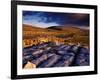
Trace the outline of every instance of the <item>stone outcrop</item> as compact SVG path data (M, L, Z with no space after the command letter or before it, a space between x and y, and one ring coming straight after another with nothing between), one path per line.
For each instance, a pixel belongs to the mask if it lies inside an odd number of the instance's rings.
M58 45L54 44L56 43L50 42L45 42L47 43L38 44L37 46L33 46L29 47L23 49L23 68L42 68L55 67L60 67L75 66L89 66L90 61L88 60L90 60L90 56L89 49L86 48L81 46L75 45L63 45L65 44ZM31 64L31 67L30 66Z

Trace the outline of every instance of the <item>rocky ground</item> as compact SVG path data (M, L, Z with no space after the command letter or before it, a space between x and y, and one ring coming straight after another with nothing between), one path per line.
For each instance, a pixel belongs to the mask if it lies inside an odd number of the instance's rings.
M28 47L23 49L23 68L41 68L55 67L59 67L74 66L88 66L89 64L89 59L90 61L89 56L90 56L89 49L87 49L87 48L76 45L63 45L65 44L59 45L54 44L56 43L50 42L46 42L46 43L36 45L38 46L34 46ZM30 66L31 64L31 67Z

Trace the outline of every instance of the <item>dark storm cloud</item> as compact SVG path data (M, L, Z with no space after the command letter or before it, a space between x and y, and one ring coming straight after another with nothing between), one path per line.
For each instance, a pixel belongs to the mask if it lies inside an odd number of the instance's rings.
M81 25L85 25L89 26L89 14L84 14L74 13L76 14L71 14L70 16L71 22L76 23Z

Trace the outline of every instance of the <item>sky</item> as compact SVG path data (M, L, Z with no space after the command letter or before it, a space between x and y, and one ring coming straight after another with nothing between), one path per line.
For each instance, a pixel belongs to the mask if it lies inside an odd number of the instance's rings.
M75 13L67 13L53 12L47 12L33 11L23 11L23 15L22 13L23 17L23 24L33 25L33 26L45 28L53 26L61 26L68 25L83 26L88 27L89 25L89 14Z

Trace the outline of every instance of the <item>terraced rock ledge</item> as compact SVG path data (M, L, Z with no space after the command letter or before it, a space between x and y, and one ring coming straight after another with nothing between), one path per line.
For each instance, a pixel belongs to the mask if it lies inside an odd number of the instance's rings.
M57 67L61 67L76 66L89 66L90 60L89 62L90 58L90 54L89 49L78 45L66 45L62 44L60 45L56 45L56 43L52 42L44 42L46 43L39 44L35 46L34 45L29 47L23 48L23 68L25 69L29 68L27 69L32 68L44 68Z

